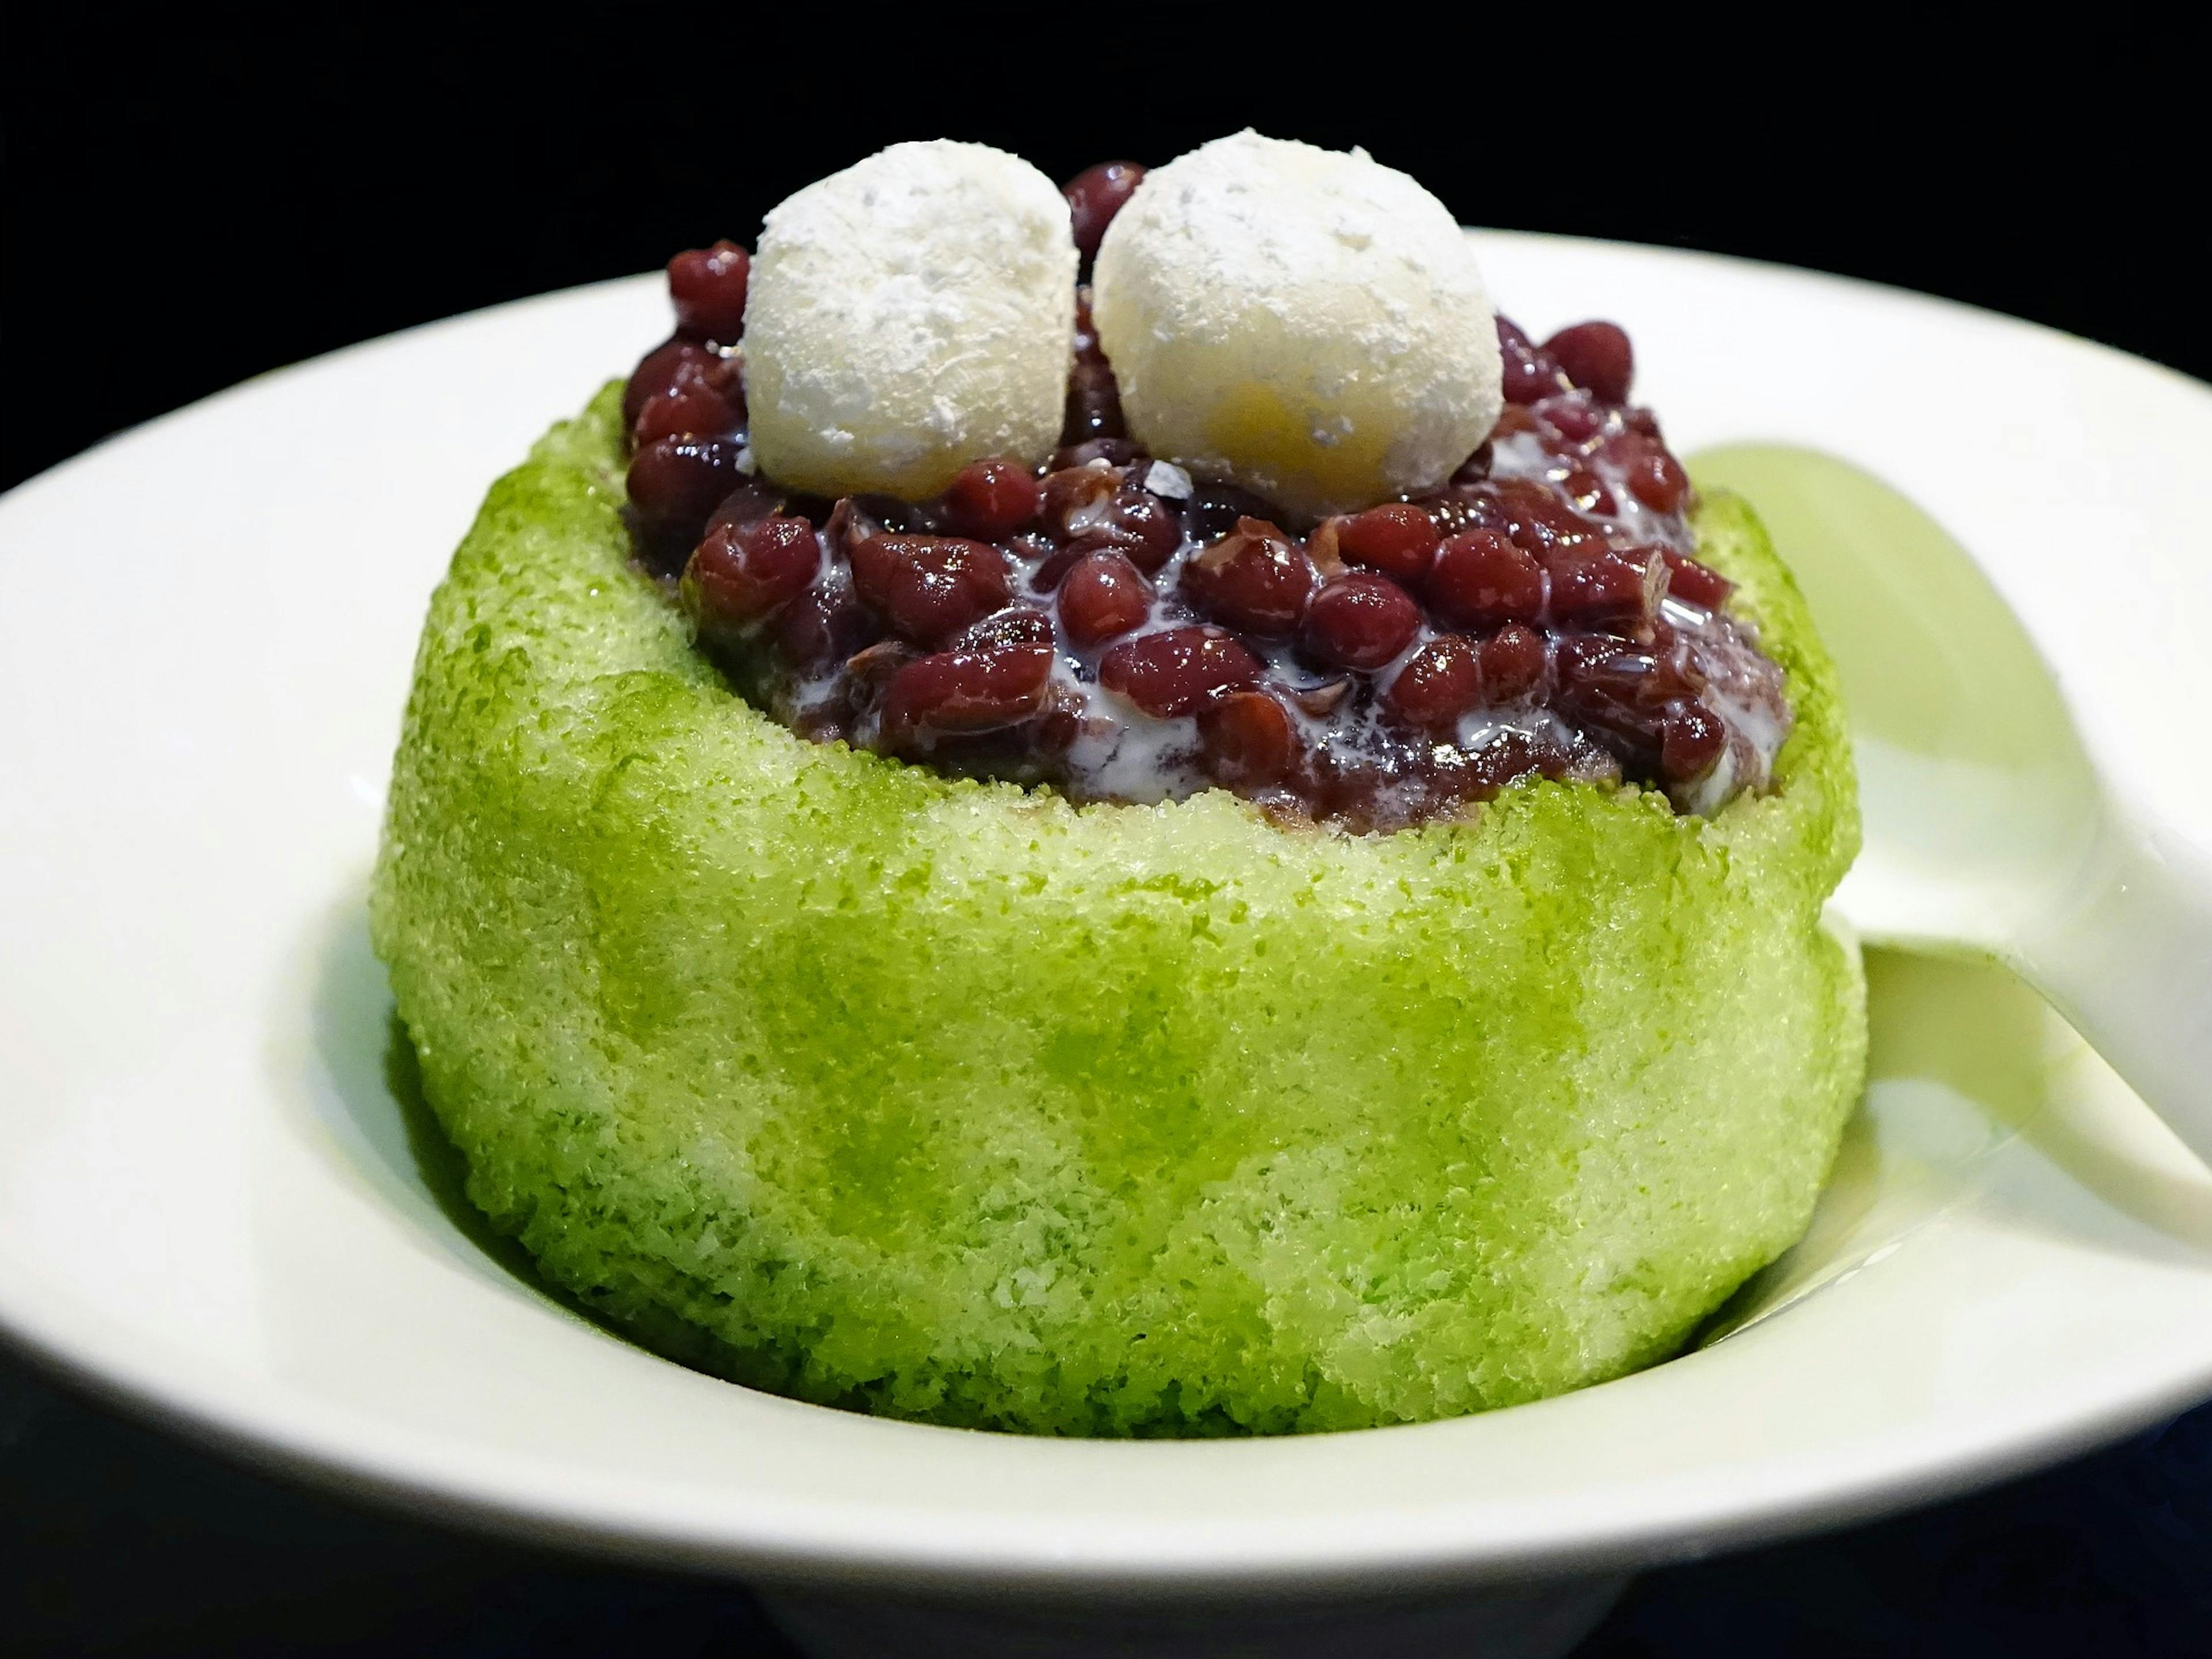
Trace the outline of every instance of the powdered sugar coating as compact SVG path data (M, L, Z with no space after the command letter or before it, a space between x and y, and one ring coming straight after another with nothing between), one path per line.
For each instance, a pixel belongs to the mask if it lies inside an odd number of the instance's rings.
M1096 261L1092 313L1133 437L1201 477L1231 482L1316 516L1435 488L1487 436L1502 408L1501 366L1491 305L1469 243L1447 208L1413 179L1366 156L1264 137L1249 130L1206 144L1149 173L1108 229Z
M991 454L1041 462L1058 441L1066 386L1077 260L1066 201L1051 180L1024 160L984 145L938 140L896 144L797 192L768 214L753 263L745 313L745 380L752 445L761 471L787 486L829 495L878 492L918 499L938 493L963 464Z

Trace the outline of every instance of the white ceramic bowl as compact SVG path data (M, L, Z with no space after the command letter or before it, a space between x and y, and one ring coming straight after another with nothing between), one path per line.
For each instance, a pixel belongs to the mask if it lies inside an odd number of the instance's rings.
M1876 1082L1811 1240L1747 1294L1733 1335L1640 1376L1531 1407L1419 1427L1234 1443L1060 1443L874 1421L746 1392L654 1358L574 1316L486 1251L433 1191L386 1079L388 1000L362 915L384 781L424 601L489 481L666 330L658 282L641 278L543 298L400 335L252 382L93 450L0 501L0 1328L66 1371L167 1422L276 1466L441 1515L658 1561L826 1585L1155 1600L1185 1594L1378 1593L1600 1573L1878 1512L2081 1449L2212 1392L2212 1179L2041 1006L1991 969L1887 957L1874 962ZM1972 547L2051 660L2090 742L2136 800L2199 848L2212 844L2197 662L2212 591L2197 479L2212 442L2212 392L2151 366L2030 326L1911 295L1773 268L1629 246L1497 234L1483 240L1492 289L1527 325L1614 316L1637 339L1641 381L1680 450L1747 436L1809 443L1857 461L1917 497Z

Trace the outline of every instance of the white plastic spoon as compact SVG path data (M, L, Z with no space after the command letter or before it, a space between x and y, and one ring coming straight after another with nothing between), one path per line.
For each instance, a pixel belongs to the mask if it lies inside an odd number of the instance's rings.
M1757 509L1800 581L1840 672L1861 784L1865 847L1833 902L1868 942L1994 957L2036 988L2199 1157L2212 1164L2212 863L2115 794L2090 761L2049 668L1966 551L1911 501L1857 468L1816 452L1781 446L1741 446L1707 451L1691 464L1700 487L1732 489Z

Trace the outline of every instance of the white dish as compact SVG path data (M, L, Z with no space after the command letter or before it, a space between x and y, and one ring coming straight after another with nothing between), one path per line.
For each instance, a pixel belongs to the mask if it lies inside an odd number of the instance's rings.
M434 1198L385 1078L388 1002L361 914L383 786L423 604L489 481L665 331L659 283L642 278L543 298L413 331L259 380L107 444L0 500L0 1328L69 1372L170 1423L273 1464L453 1516L668 1563L830 1583L1136 1595L1285 1587L1377 1590L1606 1571L1875 1513L2078 1450L2212 1394L2212 1179L2041 1006L1990 969L1886 957L1875 963L1878 1082L1812 1239L1744 1304L1770 1312L1687 1358L1577 1395L1455 1422L1346 1435L1205 1444L1050 1442L871 1420L749 1393L653 1358L570 1313L490 1257ZM1497 234L1483 242L1493 289L1525 325L1611 315L1635 335L1643 386L1680 450L1741 437L1797 441L1848 457L1916 496L1974 550L2050 659L2099 757L2147 812L2198 848L2212 845L2212 784L2196 714L2199 618L2212 609L2194 477L2212 437L2212 392L2148 365L2024 325L1896 292L1698 255Z

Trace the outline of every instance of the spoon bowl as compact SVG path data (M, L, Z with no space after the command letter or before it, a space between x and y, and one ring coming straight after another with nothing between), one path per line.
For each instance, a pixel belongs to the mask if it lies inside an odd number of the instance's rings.
M1743 444L1704 451L1690 465L1700 488L1734 490L1757 509L1806 593L1840 675L1861 785L1864 848L1832 902L1869 943L1995 957L2039 990L2201 1158L2212 1158L2212 865L2155 824L2100 778L2054 677L2020 623L1960 542L1905 495L1852 464L1798 446Z

